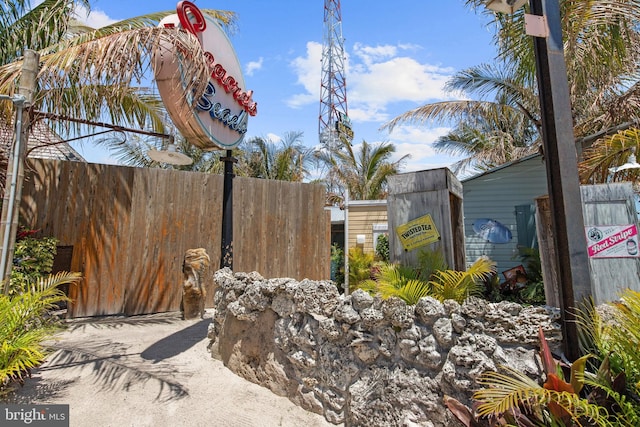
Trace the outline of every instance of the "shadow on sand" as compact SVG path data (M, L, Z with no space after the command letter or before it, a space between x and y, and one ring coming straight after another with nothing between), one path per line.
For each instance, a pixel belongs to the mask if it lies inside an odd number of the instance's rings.
M205 318L156 342L141 352L140 356L144 359L156 363L175 356L187 350L199 342L207 336L208 325L211 323L211 319Z

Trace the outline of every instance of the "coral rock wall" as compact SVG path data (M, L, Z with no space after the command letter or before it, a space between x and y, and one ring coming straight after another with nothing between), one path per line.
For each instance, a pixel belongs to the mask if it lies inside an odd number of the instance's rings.
M322 414L332 423L353 426L445 426L456 425L443 403L444 394L453 397L468 405L481 373L505 364L536 377L541 374L537 356L538 328L542 327L552 347L559 346L561 335L558 312L548 307L524 307L511 302L494 303L472 298L462 305L450 300L443 303L427 296L411 307L398 298L380 299L359 290L347 296L340 295L332 282L288 279L265 279L257 273L232 273L228 268L216 272L215 315L209 330L212 353L223 360L227 367L242 377L268 388L308 410Z

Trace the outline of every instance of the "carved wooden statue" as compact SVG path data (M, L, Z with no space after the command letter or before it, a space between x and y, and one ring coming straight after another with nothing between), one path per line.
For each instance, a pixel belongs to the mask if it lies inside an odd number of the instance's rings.
M184 319L193 319L198 317L202 318L204 315L204 309L206 293L205 287L203 281L203 277L210 265L210 258L204 248L198 248L196 249L188 249L185 253L183 264L184 283L183 284L183 294L181 308Z

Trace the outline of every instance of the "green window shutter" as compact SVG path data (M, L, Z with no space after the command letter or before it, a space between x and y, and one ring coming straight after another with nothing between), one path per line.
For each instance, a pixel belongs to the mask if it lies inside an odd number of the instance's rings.
M518 242L518 245L529 248L538 248L538 243L536 231L535 216L535 204L527 204L525 205L519 205L515 207Z

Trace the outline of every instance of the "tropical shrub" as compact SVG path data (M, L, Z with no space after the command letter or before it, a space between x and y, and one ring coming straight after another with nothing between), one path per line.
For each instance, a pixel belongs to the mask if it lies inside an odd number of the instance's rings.
M448 270L441 270L435 271L432 275L433 279L428 282L431 288L431 296L441 301L452 299L461 303L470 296L481 296L484 290L484 280L488 279L495 271L495 263L487 257L479 257L466 271Z
M365 290L372 294L380 293L383 298L387 298L391 296L397 296L404 300L411 305L416 303L420 296L426 294L428 284L420 279L417 270L410 267L388 263L381 263L374 274L374 278L366 280L359 285L360 288Z
M389 262L390 258L389 239L387 234L380 234L377 239L375 251L377 256L380 261Z
M41 278L51 273L56 252L56 247L58 240L52 237L36 238L30 236L34 233L24 229L19 233L15 245L13 263L10 279L10 293L13 295L23 291L30 284L36 282Z
M344 255L344 251L339 245L334 243L331 247L331 254L330 258L331 262L331 273L332 279L336 284L339 288L343 288L344 284L344 262L345 258Z
M417 257L418 261L417 270L421 279L427 281L433 279L433 272L448 270L449 267L442 252L433 250L420 250Z
M638 350L640 335L640 293L628 290L623 293L621 300L597 310L592 304L582 308L577 315L583 356L569 365L563 364L554 359L544 336L540 329L541 360L544 370L544 384L540 384L518 371L503 366L501 372L488 371L481 375L477 382L486 387L474 393L475 412L453 399L445 396L445 404L465 426L488 426L507 425L530 426L623 426L630 427L640 425L640 357Z
M416 304L421 297L430 296L442 301L449 299L453 299L461 303L470 296L480 296L485 287L480 282L493 273L495 268L495 263L485 257L481 257L465 271L447 270L435 270L432 265L427 265L425 256L423 269L387 263L382 263L372 279L363 281L359 286L371 293L379 293L384 297L397 296L409 304ZM438 257L432 257L438 261L440 266L444 265Z
M374 263L374 254L366 253L359 247L353 247L349 249L348 257L349 265L349 287L351 291L358 288L361 283L371 278L371 270Z
M58 273L27 284L22 291L13 295L0 294L0 395L7 392L13 382L18 381L22 382L31 369L35 367L43 361L48 352L43 342L52 336L59 324L56 318L49 315L49 311L55 308L58 303L68 300L64 293L59 289L59 285L77 283L81 278L80 273Z

